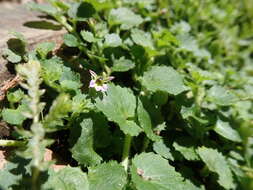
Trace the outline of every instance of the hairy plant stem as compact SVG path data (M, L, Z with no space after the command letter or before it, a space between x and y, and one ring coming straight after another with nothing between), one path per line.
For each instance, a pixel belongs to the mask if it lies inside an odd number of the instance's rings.
M122 157L122 163L121 163L125 170L126 171L128 170L129 160L129 156L131 145L132 137L130 135L126 134L125 137L123 150Z
M31 190L40 190L41 188L39 182L40 171L42 170L43 164L43 157L44 151L43 153L44 146L43 141L45 133L43 126L40 122L40 114L44 106L44 104L40 102L40 96L45 92L42 90L40 90L40 85L42 81L40 77L41 69L41 64L37 61L30 61L23 65L18 65L17 69L18 73L28 82L21 85L28 90L28 94L29 94L28 98L30 111L27 115L33 120L31 127L31 134L32 138L29 139L28 146L29 152L32 159L31 164L32 173L31 184Z
M21 147L25 145L27 143L24 141L10 140L0 140L0 146L7 147Z

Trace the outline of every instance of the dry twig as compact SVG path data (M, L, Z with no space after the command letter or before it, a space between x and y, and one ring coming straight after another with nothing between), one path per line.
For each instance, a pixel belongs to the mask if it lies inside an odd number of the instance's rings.
M18 75L12 79L8 80L1 84L0 85L0 101L2 101L5 97L6 94L9 89L13 88L19 84L20 81L21 83L21 79Z

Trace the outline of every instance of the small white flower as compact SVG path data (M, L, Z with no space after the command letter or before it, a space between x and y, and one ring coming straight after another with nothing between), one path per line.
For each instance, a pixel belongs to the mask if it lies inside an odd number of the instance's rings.
M109 77L105 78L98 76L97 75L94 71L90 70L89 70L92 79L89 84L89 88L95 88L96 91L106 92L108 88L108 85L106 83L114 79L114 77Z

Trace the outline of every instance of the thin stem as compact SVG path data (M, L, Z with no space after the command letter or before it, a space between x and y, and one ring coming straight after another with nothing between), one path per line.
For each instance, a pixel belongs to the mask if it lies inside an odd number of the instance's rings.
M147 148L150 142L149 137L148 139L145 135L143 142L142 152L146 152L145 151Z
M0 146L7 147L21 147L25 145L27 143L24 141L10 140L0 140Z
M128 170L129 158L130 149L131 145L132 138L131 136L127 134L126 136L125 134L124 149L123 147L122 159L122 163L121 163L125 170L126 171Z
M32 170L32 190L36 190L40 189L40 185L38 184L38 180L40 173L39 169L37 167L33 167Z

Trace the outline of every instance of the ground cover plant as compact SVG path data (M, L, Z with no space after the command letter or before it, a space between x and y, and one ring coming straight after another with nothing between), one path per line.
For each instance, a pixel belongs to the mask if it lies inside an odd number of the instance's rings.
M0 189L8 189L107 190L126 190L237 189L253 190L253 115L252 111L253 77L253 2L249 0L240 1L234 0L113 0L90 0L65 2L54 0L48 0L49 4L43 5L32 3L28 4L29 8L46 14L57 22L69 32L64 35L64 43L58 52L53 51L56 44L49 42L41 43L32 51L27 51L25 38L20 33L13 33L22 46L18 50L6 49L4 57L15 66L17 74L22 80L20 86L9 91L1 112L1 119L14 129L10 137L0 140L0 146L14 146L14 152L9 161L0 172ZM58 172L51 169L52 161L48 162L43 159L46 147L59 154L67 166Z

